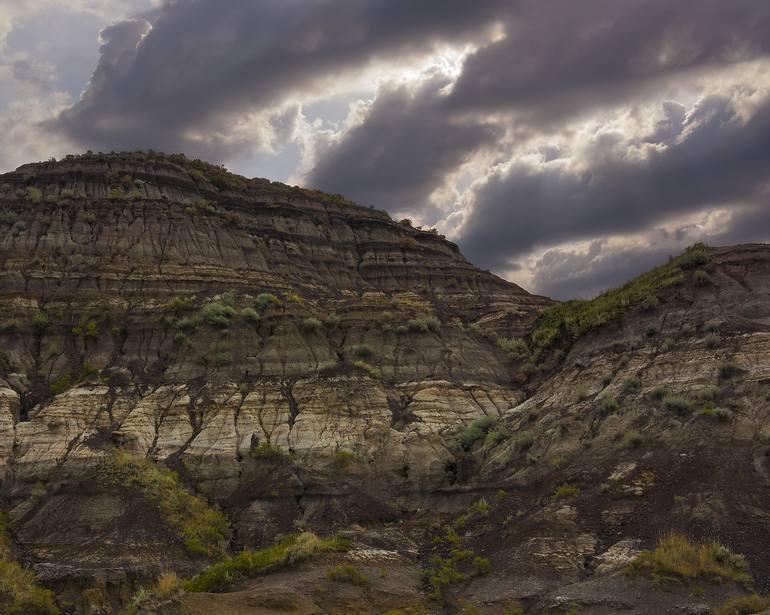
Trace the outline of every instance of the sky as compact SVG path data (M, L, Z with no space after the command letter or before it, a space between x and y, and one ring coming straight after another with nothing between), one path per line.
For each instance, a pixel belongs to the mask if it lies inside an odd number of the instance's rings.
M438 230L458 245L469 260L533 291L559 299L591 296L649 268L697 241L717 245L770 239L770 2L763 0L303 0L0 0L0 173L27 162L89 150L153 149L222 163L235 172L325 190Z

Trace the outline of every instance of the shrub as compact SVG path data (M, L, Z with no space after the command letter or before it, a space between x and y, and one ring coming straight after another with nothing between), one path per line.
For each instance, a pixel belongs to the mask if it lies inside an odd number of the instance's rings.
M694 398L703 401L716 399L720 395L720 390L718 387L709 385L696 390L692 394Z
M197 318L193 318L185 317L175 321L174 325L177 331L189 333L194 331L198 326L200 322Z
M648 575L655 580L688 581L701 578L717 582L728 579L739 582L751 582L744 556L734 554L726 547L715 541L694 542L684 535L677 533L670 533L659 540L656 549L642 552L627 566L627 572Z
M29 186L31 187L27 187L23 194L26 201L33 203L40 203L42 200L42 191L35 187Z
M532 433L526 431L519 434L516 439L516 444L522 451L529 450L533 446L534 442L534 437Z
M762 612L770 607L770 598L755 595L737 597L729 599L716 609L712 611L712 615L748 615Z
M639 446L643 441L642 437L637 430L629 430L624 434L623 441L625 448L634 448Z
M602 412L604 415L610 414L618 410L619 406L617 399L613 395L603 395L599 402L599 405Z
M648 391L647 395L650 399L658 401L662 400L666 395L666 387L662 385L657 385Z
M335 452L334 464L338 466L343 468L347 468L353 465L359 461L358 455L354 452L349 450L344 449L340 449Z
M354 367L365 372L373 379L380 379L382 376L381 370L365 361L361 360L357 360L352 363Z
M441 325L440 321L434 315L429 317L424 317L407 320L407 327L410 331L427 333L430 332L437 333L440 331Z
M369 584L369 579L355 566L351 564L339 564L333 567L328 568L325 575L327 579L334 581L348 583L355 585L362 586Z
M580 495L581 491L578 487L570 485L565 484L556 488L554 492L550 497L551 502L556 502L565 499L576 497Z
M704 330L708 333L718 332L723 324L723 322L719 319L710 319L704 323Z
M202 321L212 326L220 328L226 328L232 325L232 320L236 315L235 309L230 306L223 303L213 302L204 307L201 314Z
M0 223L9 224L14 224L18 219L18 214L10 210L2 209L0 212Z
M337 327L341 321L341 317L333 312L329 314L324 318L324 325L330 328Z
M622 389L624 393L638 392L641 388L641 382L639 378L634 376L626 378L623 382Z
M361 344L353 347L352 349L354 356L363 359L369 358L373 355L373 351L371 347L366 344Z
M55 597L52 591L37 586L37 577L32 570L23 568L14 558L5 513L0 513L0 602L3 606L2 614L7 615L59 615L60 611L55 604Z
M663 406L669 411L673 412L679 416L686 416L692 413L692 402L684 397L672 395L668 395L663 398Z
M524 609L517 604L513 604L504 609L503 615L525 615Z
M732 361L722 361L717 365L717 369L719 378L724 379L728 379L732 378L737 375L740 371L740 369L736 363Z
M285 567L305 559L316 553L327 551L346 551L349 547L349 542L339 537L333 537L322 539L309 532L287 536L274 545L257 551L246 550L212 565L183 584L185 590L191 592L224 592L231 588L235 581L244 578L252 578L276 569Z
M498 338L496 343L499 348L508 354L511 359L516 360L520 360L528 357L530 353L527 344L522 339L506 338Z
M170 469L154 464L150 459L135 457L123 452L118 452L113 456L106 459L101 470L102 479L108 483L137 488L151 501L157 505L165 521L183 542L185 546L190 552L204 554L210 557L225 555L230 538L230 528L226 517L220 512L210 507L202 497L193 494L181 485L178 475Z
M721 342L721 336L717 333L712 332L707 334L704 339L705 344L707 348L712 349L717 347Z
M703 285L714 285L714 282L707 272L702 269L697 269L693 275L696 284Z
M666 337L660 347L660 351L665 353L666 352L670 352L675 346L675 340L671 337Z
M467 427L454 436L455 445L464 450L468 451L475 442L483 438L496 422L495 418L488 416L481 416L472 421Z
M72 377L68 374L64 374L48 386L53 395L58 395L69 389L72 385Z
M484 443L489 443L492 445L498 444L508 438L509 435L507 431L504 427L498 426L488 432Z
M241 310L240 314L242 318L255 325L259 324L261 320L261 317L255 309L250 307L246 307Z
M283 303L274 294L270 293L262 293L257 296L255 303L258 309L263 311L272 305L279 306Z
M47 315L43 312L39 312L34 315L31 322L33 331L37 335L42 335L48 330L50 323Z
M321 330L323 325L319 319L312 317L306 317L302 322L302 329L307 332L316 332Z
M227 351L222 351L214 354L211 360L211 364L215 367L223 367L229 365L233 363L233 356L231 352Z

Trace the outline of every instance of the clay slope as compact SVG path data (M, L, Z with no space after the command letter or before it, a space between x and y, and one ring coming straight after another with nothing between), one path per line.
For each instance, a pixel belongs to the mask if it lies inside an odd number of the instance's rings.
M54 589L59 610L78 613L363 613L608 613L708 613L729 598L768 591L768 520L770 247L694 248L654 271L590 302L554 303L474 268L444 238L333 196L229 174L222 169L176 156L136 153L88 156L24 167L0 178L0 299L3 309L0 366L0 452L3 495L15 560L34 568L38 583ZM672 530L722 543L701 557L709 570L646 565L637 555Z

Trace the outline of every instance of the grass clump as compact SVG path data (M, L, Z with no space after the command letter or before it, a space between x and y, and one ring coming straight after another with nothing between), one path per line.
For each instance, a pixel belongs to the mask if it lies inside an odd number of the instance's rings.
M371 357L374 353L372 349L369 345L365 344L360 344L353 347L352 351L355 356L360 359L367 359Z
M520 449L524 451L529 450L533 446L534 442L534 437L532 433L526 431L519 434L516 439L516 446Z
M219 511L214 509L201 497L193 494L180 483L179 476L170 469L157 465L148 459L136 457L120 451L105 461L102 470L102 476L108 483L137 488L151 501L157 505L165 521L183 542L188 551L212 557L220 557L226 554L230 536L230 528L227 518Z
M629 393L638 392L641 388L641 380L635 376L626 378L623 382L622 387L622 391L625 393Z
M255 309L250 307L246 307L241 310L240 314L242 318L254 325L258 325L261 321L261 317Z
M666 395L666 387L662 385L657 385L648 391L647 394L648 397L653 400L658 401L662 400Z
M731 361L721 361L717 366L717 370L719 378L724 379L730 379L736 376L740 372L740 368L735 362Z
M625 448L635 448L641 445L643 441L641 434L635 430L629 430L624 434L623 439L623 443Z
M644 304L649 309L653 309L659 302L656 295L661 289L682 283L682 270L699 266L695 263L708 262L707 247L702 244L696 244L688 249L680 256L630 281L622 286L605 292L592 300L576 300L564 302L544 312L538 319L531 337L533 344L542 347L551 347L564 338L570 341L610 322L618 320L632 307Z
M214 327L223 328L227 328L231 326L233 318L238 314L234 308L224 303L216 302L212 302L205 306L201 313L201 317L202 321Z
M5 513L0 513L0 611L5 615L59 615L60 611L54 601L54 593L37 585L36 574L31 570L23 568L14 558Z
M475 419L465 428L454 436L454 444L458 447L466 451L470 449L473 444L486 436L488 431L496 424L496 419L489 416L482 416Z
M486 574L490 568L489 560L478 555L471 549L453 548L446 557L436 555L431 558L429 567L423 572L423 576L433 590L427 594L431 600L442 600L446 598L446 591L450 586L461 582L469 578Z
M381 370L365 361L361 360L357 360L353 362L353 366L358 369L366 372L369 377L376 380L381 378L382 376Z
M68 390L72 385L72 378L70 374L64 374L58 378L52 383L48 386L50 390L53 395L58 395Z
M321 330L323 326L322 322L318 319L314 317L307 317L302 322L302 329L307 332L317 332Z
M355 565L349 564L340 564L327 569L325 576L329 580L351 584L359 586L364 586L368 584L369 580Z
M339 537L321 538L310 532L304 532L299 534L287 536L274 545L257 551L247 550L214 564L184 583L183 588L190 592L225 592L241 579L251 578L286 567L303 560L316 553L327 551L346 551L349 547L349 542Z
M714 540L699 542L692 541L685 535L673 532L661 538L654 550L643 551L626 567L629 574L643 574L657 581L666 581L687 582L697 579L703 579L715 582L719 582L726 579L747 584L751 579L745 559L742 555L734 554L726 547Z
M48 329L50 325L49 317L43 312L39 312L33 316L31 323L33 331L36 335L42 336Z
M743 596L730 599L712 611L712 615L749 615L762 612L770 607L770 598L754 594L747 596Z
M619 403L615 397L609 394L605 395L600 399L599 404L602 414L607 415L617 411L619 407Z
M668 395L663 398L663 406L669 411L674 413L679 416L687 416L691 414L693 409L693 403L688 399L681 396L672 395Z
M675 342L674 338L670 337L666 337L663 341L660 347L660 351L664 353L670 352L675 346Z
M721 337L718 333L714 332L710 332L705 335L704 340L706 347L710 349L713 349L719 346L721 342Z
M496 343L499 348L508 354L509 357L513 360L522 360L528 358L530 354L529 348L524 340L511 338L498 338Z
M441 326L439 319L434 316L430 316L426 317L421 317L408 320L406 324L408 330L414 332L429 333L427 332L439 333Z
M550 497L550 502L557 502L561 500L574 498L580 495L581 491L578 487L571 485L564 484L556 488L554 492Z
M255 303L258 309L262 311L266 310L269 306L278 306L283 305L281 301L278 297L271 293L262 293L257 296Z

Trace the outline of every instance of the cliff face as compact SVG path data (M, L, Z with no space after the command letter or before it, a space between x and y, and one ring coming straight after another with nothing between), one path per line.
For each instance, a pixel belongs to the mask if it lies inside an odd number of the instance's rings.
M768 500L770 250L764 246L694 250L615 294L591 302L559 305L470 266L454 245L437 235L329 195L231 175L219 168L178 157L116 153L25 166L0 178L0 479L16 556L59 594L60 607L79 613L111 613L166 569L188 577L226 554L265 546L300 528L350 537L352 549L252 582L239 576L215 599L195 590L139 605L149 613L267 613L289 603L291 612L420 612L476 608L498 614L518 602L533 612L616 612L649 613L720 602L739 590L726 584L698 599L676 588L664 597L650 595L649 581L619 574L625 564L666 530L687 529L698 536L715 535L746 557L759 589L765 589ZM189 525L192 518L218 519L218 509L231 529L219 543ZM339 564L364 569L368 582L339 584L324 569ZM436 578L436 562L463 570L443 586ZM462 552L489 561L470 565ZM178 473L178 486L161 469Z

